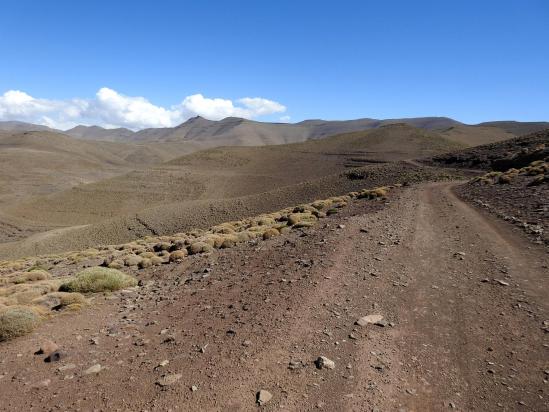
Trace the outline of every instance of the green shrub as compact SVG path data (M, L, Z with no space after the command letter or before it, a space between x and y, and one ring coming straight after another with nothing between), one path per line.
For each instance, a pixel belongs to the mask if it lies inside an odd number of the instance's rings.
M19 306L11 306L0 309L0 341L5 341L31 332L40 322L41 318L37 310L29 307Z
M133 277L126 274L115 269L100 267L94 267L83 270L72 279L64 283L60 286L59 291L66 292L95 293L109 291L113 291L137 285L137 280Z

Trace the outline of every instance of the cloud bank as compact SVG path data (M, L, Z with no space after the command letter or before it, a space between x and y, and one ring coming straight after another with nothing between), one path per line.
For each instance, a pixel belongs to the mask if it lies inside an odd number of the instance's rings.
M168 107L157 106L143 97L125 96L112 89L104 87L99 90L94 99L83 99L55 100L36 98L22 91L11 89L0 96L0 120L15 120L44 125L54 128L65 130L80 124L89 125L97 125L109 128L124 127L134 130L153 127L173 127L194 116L199 115L212 120L218 120L231 116L252 119L263 116L285 112L287 108L278 102L258 97L245 97L235 101L219 98L208 98L199 93L184 98L181 103Z

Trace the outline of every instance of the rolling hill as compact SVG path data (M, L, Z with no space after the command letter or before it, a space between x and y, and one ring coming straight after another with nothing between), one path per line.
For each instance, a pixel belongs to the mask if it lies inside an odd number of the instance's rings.
M545 129L549 129L549 122L528 122L506 121L494 121L488 122L481 123L477 126L483 126L496 127L514 135L519 136L541 131Z
M476 125L467 125L446 117L433 117L390 119L383 120L366 118L362 119L336 121L316 120L307 120L293 124L260 122L241 118L231 117L216 121L210 120L197 116L175 127L165 128L152 128L135 131L123 128L108 129L97 126L77 126L64 132L22 122L0 122L0 130L21 132L26 131L48 131L62 133L79 139L131 143L172 142L192 142L197 149L219 146L253 146L295 143L313 139L319 139L337 134L373 129L392 124L403 123L426 130L441 132L447 137L468 145L477 145L502 140L549 127L549 123L541 122L489 122Z
M168 233L195 226L207 226L227 219L262 212L292 204L336 194L344 187L350 190L366 183L351 181L344 173L350 167L366 167L369 184L381 183L391 175L393 180L406 179L406 173L401 172L411 167L397 162L405 159L432 155L464 147L434 133L404 124L394 124L375 129L338 135L324 139L286 145L247 147L220 147L197 152L177 158L162 164L134 171L44 196L37 196L3 207L4 213L14 219L23 219L53 230L31 236L18 242L3 243L0 247L0 254L10 251L65 249L77 241L83 244L114 243L153 233Z

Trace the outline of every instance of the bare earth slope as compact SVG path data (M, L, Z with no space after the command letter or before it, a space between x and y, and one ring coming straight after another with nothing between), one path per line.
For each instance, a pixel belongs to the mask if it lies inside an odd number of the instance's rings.
M515 136L515 131L529 130L534 126L528 123L514 122L509 129L509 122L503 122L501 128L497 124L477 125L465 125L447 117L435 117L388 119L381 120L368 118L351 120L332 121L322 120L306 120L295 124L259 122L235 117L230 117L217 121L210 120L197 116L175 127L146 129L135 132L125 129L106 129L95 126L88 127L80 126L63 133L79 138L85 138L98 140L154 142L165 141L186 141L218 146L250 146L294 143L314 139L321 139L333 135L367 130L400 123L430 131L442 131L455 128L459 129L459 133L451 133L457 138L465 141L470 145L476 145Z
M461 151L443 154L428 160L429 163L441 166L475 169L490 171L459 187L458 192L462 198L482 206L501 218L522 228L535 242L549 244L549 129L505 141L466 149Z
M440 131L441 135L448 139L462 144L469 147L474 146L482 145L490 143L502 141L516 137L516 135L496 127L471 126L463 125L457 125L444 130Z
M495 121L482 123L476 126L485 126L496 127L518 136L538 132L549 128L549 122L528 122L506 121Z
M298 203L341 193L342 189L354 184L343 173L350 167L367 166L372 169L370 185L397 182L399 174L405 180L409 166L399 164L382 168L377 164L418 157L430 156L463 147L434 133L402 124L396 124L367 131L344 134L324 139L288 145L252 147L223 147L197 152L160 165L135 171L47 196L39 196L4 207L3 212L15 219L25 219L35 224L56 230L19 241L0 244L0 256L13 256L13 253L43 253L61 248L80 248L92 242L104 244L125 241L132 236L144 235L146 231L166 234L180 229L211 224L229 216L247 215L267 211L270 205L287 206ZM74 230L60 232L56 229L75 226Z
M264 410L434 410L548 410L545 379L547 342L543 321L549 317L546 295L548 258L540 246L524 247L527 241L518 230L458 200L452 193L452 183L414 185L389 198L388 204L358 201L341 213L324 220L325 225L255 244L246 245L136 273L144 286L106 298L97 297L93 306L78 314L57 317L29 335L0 346L1 410L193 410L216 411L257 410L256 393L263 388L274 395ZM44 363L43 357L32 355L41 340L47 337L58 342L64 355L59 363ZM379 313L385 320L384 326L354 324L359 317ZM313 362L320 355L335 361L335 369L316 369ZM95 363L103 367L98 374L82 374ZM170 376L179 377L167 385Z

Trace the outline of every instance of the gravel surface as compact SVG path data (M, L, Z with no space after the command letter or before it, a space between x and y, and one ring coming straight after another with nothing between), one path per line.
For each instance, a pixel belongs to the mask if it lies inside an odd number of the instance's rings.
M428 183L393 191L386 202L357 201L339 213L325 219L320 226L258 242L135 272L141 282L137 288L94 299L93 305L79 313L58 316L40 326L34 333L0 345L0 410L196 410L217 411L256 410L259 400L264 410L468 410L547 410L547 369L548 257L543 247L532 244L509 224L463 202L453 194L454 183ZM35 351L46 338L59 345L61 356L58 362L47 363Z

